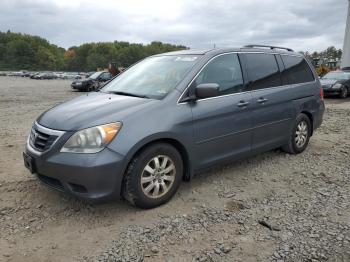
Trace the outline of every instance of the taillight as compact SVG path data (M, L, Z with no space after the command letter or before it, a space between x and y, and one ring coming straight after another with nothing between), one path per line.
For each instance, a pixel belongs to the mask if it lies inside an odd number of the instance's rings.
M320 96L321 100L324 100L324 92L323 88L320 88Z

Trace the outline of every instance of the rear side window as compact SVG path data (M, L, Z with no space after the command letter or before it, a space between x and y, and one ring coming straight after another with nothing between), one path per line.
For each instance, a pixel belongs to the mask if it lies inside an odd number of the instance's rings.
M285 68L286 69L282 72L282 76L287 79L289 84L297 84L301 83L314 81L314 77L312 72L309 66L306 61L303 57L281 55Z
M226 55L221 55L213 59L201 72L197 77L195 81L195 85L207 83L215 83L219 84L219 95L224 95L242 92L244 87L242 73L240 63L237 54L224 54Z
M273 87L280 86L282 85L281 80L279 69L276 60L275 56L271 54L257 53L248 54L245 54L246 60L246 65L250 82L249 86L252 90L256 90L261 89Z

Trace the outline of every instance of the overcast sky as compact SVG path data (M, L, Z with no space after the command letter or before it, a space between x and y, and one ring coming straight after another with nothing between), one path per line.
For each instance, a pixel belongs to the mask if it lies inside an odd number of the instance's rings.
M321 50L332 45L342 49L348 1L344 0L209 0L186 1L182 0L174 0L170 1L162 0L65 0L0 0L0 32L8 30L36 35L46 38L52 43L66 48L88 42L111 41L116 40L143 43L158 41L185 45L192 48L211 48L215 43L217 47L231 46L241 46L245 44L255 43L287 46L297 50Z

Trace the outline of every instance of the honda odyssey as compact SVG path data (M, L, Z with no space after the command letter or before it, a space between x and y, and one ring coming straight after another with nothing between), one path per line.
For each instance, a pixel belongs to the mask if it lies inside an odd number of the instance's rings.
M120 74L98 91L84 95L50 109L37 118L34 123L23 154L25 166L43 182L53 188L90 200L102 200L122 198L141 208L153 208L166 202L175 194L182 180L190 180L195 173L214 165L230 162L279 147L290 154L299 154L305 150L313 133L321 124L324 111L323 91L318 78L309 63L302 55L287 48L260 46L247 46L242 48L230 48L199 51L187 50L155 55L139 62Z

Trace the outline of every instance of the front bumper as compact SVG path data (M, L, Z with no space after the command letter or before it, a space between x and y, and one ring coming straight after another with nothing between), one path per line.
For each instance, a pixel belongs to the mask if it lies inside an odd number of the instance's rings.
M71 85L72 89L83 90L87 88L87 85L83 84L79 85L72 83Z
M105 201L120 198L123 175L126 165L123 156L107 148L100 152L95 154L86 154L64 153L57 152L53 154L49 152L39 155L34 154L32 149L28 143L24 155L25 165L32 170L35 175L45 184L53 188L93 202ZM28 166L28 158L32 162Z
M329 87L327 88L323 87L324 94L339 94L341 92L341 88L339 87L340 88Z
M336 95L341 93L340 90L324 90L324 94L327 95Z

